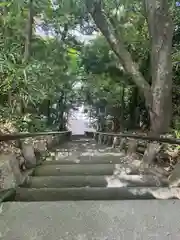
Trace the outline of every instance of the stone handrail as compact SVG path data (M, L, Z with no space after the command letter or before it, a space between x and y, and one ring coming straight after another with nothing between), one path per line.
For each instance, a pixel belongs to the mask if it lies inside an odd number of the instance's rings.
M180 145L180 139L170 138L163 136L158 137L138 135L139 134L121 133L95 132L94 137L96 141L101 144L105 144L112 145L113 148L118 146L121 150L125 150L128 157L131 156L131 157L140 159L143 153L142 161L144 165L149 166L149 164L153 165L156 161L156 165L162 161L167 162L170 166L164 171L168 170L167 175L172 184L176 185L177 175L179 180L180 172L180 163L178 160L180 155L178 154L180 153L179 149L172 150L167 148L169 147L165 145L164 146L159 143L173 144ZM135 140L146 140L141 142ZM150 143L146 143L150 141ZM135 154L138 153L138 155Z
M71 136L71 131L53 131L51 132L44 132L28 133L24 132L16 133L4 134L0 135L0 141L5 141L14 140L26 138L32 137L43 136L53 135L70 134Z
M180 145L180 139L172 138L162 137L164 136L160 137L156 137L148 136L138 135L135 133L136 134L120 133L113 133L105 132L107 133L103 132L97 132L93 133L96 135L100 135L116 137L128 138L137 139L145 140L150 141L155 141L159 142L172 144L176 144Z

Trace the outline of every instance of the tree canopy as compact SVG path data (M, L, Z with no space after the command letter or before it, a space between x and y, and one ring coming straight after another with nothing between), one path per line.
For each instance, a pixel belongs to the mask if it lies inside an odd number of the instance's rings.
M174 1L153 0L150 7L150 1L142 0L119 1L99 0L59 0L53 1L43 0L39 1L35 0L20 1L16 0L10 0L0 2L0 44L1 48L0 57L0 65L1 69L0 82L1 89L0 100L1 109L0 113L2 121L9 119L15 123L19 131L36 131L48 129L65 129L69 111L82 102L90 108L89 114L102 121L102 119L111 119L113 125L111 130L116 131L137 128L143 126L155 133L167 132L171 128L179 128L180 101L179 94L180 90L179 69L180 56L179 52L180 44L179 17L180 9ZM102 131L106 127L101 126Z

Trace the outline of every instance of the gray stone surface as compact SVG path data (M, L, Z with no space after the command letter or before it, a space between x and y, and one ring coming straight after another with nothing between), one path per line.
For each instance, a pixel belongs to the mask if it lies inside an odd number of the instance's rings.
M51 149L53 145L53 137L50 135L49 135L45 137L48 150L49 149Z
M60 160L52 160L52 158L50 157L47 162L46 160L43 164L44 165L50 165L57 164L55 165L62 164L117 164L122 163L125 157L116 156L110 157L112 156L103 156L105 157L97 156L85 156L75 157L73 155L72 159L67 157L68 158L62 158L62 160L59 156Z
M166 200L154 200L152 201L121 201L91 202L54 202L32 203L4 203L0 208L0 239L7 240L81 240L156 240L180 240L180 201Z
M34 201L34 202L39 201L70 201L87 200L85 201L94 200L98 201L101 200L136 200L145 199L143 200L150 199L180 199L180 188L152 187L114 187L113 185L109 187L87 187L77 188L73 187L69 188L45 188L47 187L37 189L35 188L18 188L17 187L15 201L27 202Z
M34 140L33 147L34 145L34 150L38 152L43 155L44 154L46 153L47 149L47 145L45 141L45 140L40 139L35 141Z
M19 167L19 163L15 155L11 154L1 154L0 157L0 189L7 189L16 187L17 185L21 183L22 179L22 176Z
M79 187L117 187L130 186L128 187L137 186L145 186L149 187L154 186L168 186L168 183L165 178L165 180L161 180L152 176L148 175L141 176L137 175L127 175L123 174L125 175L115 176L117 175L109 176L90 176L92 175L85 176L79 175L81 176L56 176L34 177L30 177L27 185L23 186L25 187L38 188L42 188L46 187L50 188Z
M34 175L37 176L67 176L74 175L112 175L115 170L117 169L116 166L117 165L109 164L103 164L97 165L99 164L93 165L86 165L88 164L77 165L73 164L75 165L42 165L35 168Z
M180 162L178 162L175 167L171 173L170 178L169 176L170 186L175 187L179 187L180 185Z
M22 142L22 153L24 157L25 161L25 165L27 169L30 169L36 166L36 156L35 156L33 144L31 143Z

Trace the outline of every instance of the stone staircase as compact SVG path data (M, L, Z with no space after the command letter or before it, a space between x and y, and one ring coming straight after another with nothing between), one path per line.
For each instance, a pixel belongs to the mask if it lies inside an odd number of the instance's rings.
M32 176L29 176L24 184L16 190L15 196L7 202L0 204L0 238L4 240L14 239L21 240L47 240L51 239L56 240L88 240L146 239L178 240L180 236L179 221L179 215L180 201L172 199L162 201L154 198L162 199L175 198L179 197L177 188L169 189L167 179L158 179L149 171L141 175L140 169L138 161L134 161L118 150L110 147L97 145L92 139L86 139L81 136L76 136L71 141L51 152L50 156L39 166L35 170Z
M141 199L160 199L177 198L178 193L176 188L170 189L168 187L168 182L166 178L162 179L156 177L149 172L148 171L142 175L140 173L140 166L138 161L133 161L131 160L116 148L116 149L109 147L96 144L93 139L87 139L80 136L76 136L68 143L59 147L53 153L52 151L50 157L34 170L33 175L29 177L23 185L16 190L14 201L22 201L27 202L36 201L55 201L100 200L118 200Z

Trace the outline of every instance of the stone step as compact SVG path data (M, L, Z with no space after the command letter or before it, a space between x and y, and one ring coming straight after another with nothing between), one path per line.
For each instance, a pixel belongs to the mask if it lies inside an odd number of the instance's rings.
M105 157L97 156L79 156L78 158L74 157L74 159L70 159L72 158L70 155L70 157L66 159L55 160L49 161L51 160L45 161L44 160L43 165L52 165L69 164L118 164L122 162L123 161L123 157L115 156L103 156Z
M127 156L122 152L109 152L109 150L106 151L98 149L98 150L91 149L88 152L86 148L80 150L78 149L70 149L62 148L60 149L56 149L56 150L51 152L51 156L53 157L54 156L61 158L59 160L63 157L61 156L71 157L71 156L75 157L79 156L78 157L87 159L96 158L112 158L116 157L117 158L121 158Z
M93 149L89 149L89 152L86 147L82 147L81 149L75 148L71 149L67 148L57 148L52 151L51 151L49 156L58 158L60 158L55 160L61 160L62 157L76 157L80 158L84 157L88 159L93 158L101 157L101 158L105 157L106 158L110 158L117 157L121 158L127 156L122 152L110 152L109 150Z
M33 171L33 176L72 176L85 175L83 176L92 175L96 176L107 175L117 175L127 173L125 174L132 175L139 175L140 173L140 167L126 164L121 163L123 164L75 164L69 165L71 164L53 165L43 164L35 168L34 173ZM156 168L152 168L150 169L146 169L140 174L147 175L154 175L159 177L166 176L166 175L161 172L159 173Z
M71 164L67 164L63 165L41 165L35 168L34 173L33 171L33 176L72 176L85 175L83 176L91 175L95 176L108 175L115 175L125 173L129 175L136 175L140 173L139 167L137 166L128 166L128 164L75 164L69 165ZM147 170L146 170L144 174L149 175L153 175L153 171L152 173Z
M63 201L92 200L136 200L145 199L143 200L150 199L180 199L180 188L164 188L154 187L150 188L136 187L109 188L90 188L86 187L84 188L43 188L39 189L29 188L18 188L16 191L16 195L14 201L20 201L27 202L34 201L38 202L39 201L60 201L65 200Z
M11 202L3 203L0 220L0 232L3 240L34 240L61 240L79 240L129 240L142 239L155 240L179 240L180 234L179 213L178 209L180 209L180 201L176 200L168 200L164 201L160 200L137 200L139 201L130 200L128 201L84 201L36 202Z
M16 193L14 188L10 188L12 189L2 190L4 189L0 190L0 204L5 201L9 200L10 201L15 197L15 193Z
M71 176L80 175L113 175L115 169L115 165L111 164L103 164L97 165L99 164L94 165L88 164L90 165L83 165L79 164L77 165L73 164L75 165L42 165L35 168L33 175L36 176L62 176L73 175Z
M71 143L75 144L84 143L82 144L86 144L89 143L87 144L92 143L92 140L90 139L83 138L85 139L81 138L74 138L76 139L72 139Z
M84 135L78 134L74 134L76 135L71 135L71 140L77 140L81 139L86 140L84 139L92 140L92 139L87 137L87 136L83 134Z
M152 176L146 175L142 177L138 175L124 175L120 176L59 176L37 177L30 177L23 187L38 188L45 188L43 187L52 188L60 188L81 187L113 187L111 186L118 187L122 187L127 186L131 187L136 186L144 186L148 187L157 186L168 186L168 181L166 180L162 180L160 181Z

